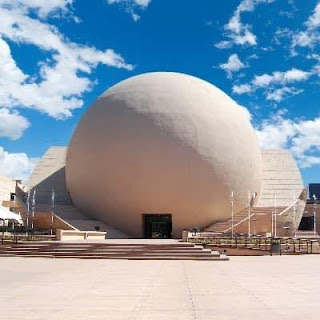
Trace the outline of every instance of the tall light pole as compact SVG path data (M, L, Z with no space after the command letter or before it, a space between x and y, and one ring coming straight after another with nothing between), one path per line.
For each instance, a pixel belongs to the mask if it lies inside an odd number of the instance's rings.
M26 232L28 236L29 221L30 207L30 190L28 190L27 195L27 209L26 224Z
M314 211L313 209L314 219L314 228L313 226L314 232L314 236L315 238L317 234L316 227L316 204L317 198L315 194L313 194L314 204L313 202L313 207Z
M53 220L54 214L55 198L55 192L53 188L52 190L52 194L51 198L52 202L51 206L52 204L51 217L51 229L50 234L53 235Z
M35 228L34 227L34 217L35 213L36 197L36 190L33 191L32 202L32 214L31 225L31 229Z
M230 196L231 208L231 226L232 238L234 238L234 192L232 191Z
M294 202L292 218L292 226L294 229L294 238L296 238L296 232L298 225L296 228L295 224L297 211L297 204L295 196L293 197L295 202Z
M252 236L251 235L251 193L249 190L248 195L248 237Z
M274 237L277 237L277 202L276 193L274 193Z

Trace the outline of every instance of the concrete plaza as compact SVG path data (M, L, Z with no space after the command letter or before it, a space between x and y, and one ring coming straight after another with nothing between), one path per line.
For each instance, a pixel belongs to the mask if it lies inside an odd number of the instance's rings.
M304 256L293 256L233 257L227 262L187 261L146 261L58 259L6 257L0 259L1 288L0 295L1 308L0 319L6 320L85 319L135 319L139 320L176 319L186 320L193 319L269 319L297 319L318 320L320 316L320 255L308 255Z

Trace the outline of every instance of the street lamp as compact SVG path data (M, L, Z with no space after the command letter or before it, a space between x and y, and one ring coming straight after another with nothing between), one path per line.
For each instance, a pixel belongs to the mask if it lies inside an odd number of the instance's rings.
M294 238L296 238L296 233L298 226L295 225L296 218L297 212L297 202L295 201L292 212L293 212L292 215L292 226L294 229Z
M275 238L276 236L277 238L277 203L276 192L274 195L274 209L272 223L272 228L273 228L272 232Z
M314 211L313 209L314 219L314 227L313 225L314 232L314 236L315 238L317 234L316 227L316 204L317 198L315 194L313 194L314 204L313 202L313 207Z
M51 213L51 226L50 235L53 235L53 231L54 217L55 201L55 193L54 189L52 189L51 202L52 202L51 204L52 208Z
M33 232L34 224L35 208L36 202L36 190L33 191L32 202L32 211L31 224L31 228Z
M251 214L251 193L249 190L248 195L248 235L249 239L251 235L251 218L250 220Z
M232 238L234 238L234 192L232 191L230 196L231 208L231 226Z
M30 190L28 190L27 195L27 208L26 223L26 234L28 235L29 222L30 208Z

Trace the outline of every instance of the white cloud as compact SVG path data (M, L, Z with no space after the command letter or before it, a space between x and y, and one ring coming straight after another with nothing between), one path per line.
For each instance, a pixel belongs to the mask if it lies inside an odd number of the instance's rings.
M43 1L39 0L0 0L0 6L9 8L10 9L18 9L25 12L31 10L35 10L40 17L43 18L47 17L49 14L62 12L66 13L70 8L70 7L74 0L47 0Z
M306 31L303 31L296 34L293 34L292 46L293 48L297 46L304 47L313 47L319 38L319 36L313 33L310 33ZM295 53L293 52L292 52L293 54Z
M20 115L15 111L11 112L10 110L4 108L0 108L0 138L5 137L12 139L10 140L15 140L20 138L23 134L24 132L30 125L29 121L27 119Z
M257 42L256 36L251 32L251 25L245 24L241 21L241 17L242 13L247 12L253 12L257 5L265 3L266 4L272 3L275 0L242 0L234 12L233 15L229 21L224 27L226 31L226 35L230 40L224 40L220 42L215 45L216 47L221 49L230 47L233 45L239 45L243 46L245 45L252 46L256 46Z
M67 6L73 1L61 0L53 0L42 2L34 0L14 0L10 6L7 0L0 0L0 99L0 107L10 108L25 107L35 109L58 119L63 119L71 116L73 109L81 107L83 103L82 95L91 89L95 82L89 76L91 72L98 64L131 70L133 66L126 63L122 57L111 49L102 51L92 47L71 42L53 26L40 19L34 16L34 8L43 15L67 10ZM27 44L32 45L51 54L50 58L39 63L39 73L34 75L28 74L21 70L11 54L9 41L20 44Z
M253 89L251 85L247 84L242 84L240 85L234 85L232 88L233 93L241 95L241 94L250 93L254 90Z
M292 55L296 55L297 53L295 50L296 47L307 47L312 48L318 43L320 39L320 35L318 29L320 26L320 1L315 7L313 12L312 14L304 24L305 24L306 28L304 31L300 31L296 33L293 33L292 38L291 51Z
M220 64L220 68L227 72L228 76L231 76L233 72L236 72L246 67L244 63L240 60L237 54L232 54L229 58L227 62L223 64Z
M127 13L129 13L134 21L138 21L141 17L136 12L136 10L146 9L149 5L151 2L151 0L107 0L107 2L109 5L116 4L120 5L124 8Z
M141 6L143 7L147 7L151 2L151 0L135 0L135 2L136 4Z
M148 6L151 2L151 0L107 0L108 4L126 4L136 5L140 6L144 8Z
M252 82L255 87L264 87L269 86L272 81L274 80L273 76L268 74L262 74L264 75L256 76L255 76Z
M39 159L37 158L30 158L24 153L10 153L4 150L3 147L0 147L0 175L4 175L13 179L22 179L25 183L33 170L36 164Z
M319 27L320 25L320 3L317 3L317 4L312 15L309 18L306 23L307 28L310 29L315 29Z
M285 97L300 94L303 90L294 88L287 85L292 84L298 82L302 82L307 80L313 75L315 71L311 72L301 70L299 69L293 68L284 72L276 71L271 74L264 74L254 77L251 82L246 84L234 85L232 89L234 93L239 95L253 92L261 88L266 90L265 94L267 100L271 100L277 102L281 102Z
M282 149L287 147L288 143L290 137L294 136L295 132L293 128L290 120L284 120L282 112L275 114L272 118L264 121L262 123L256 130L257 135L262 149Z
M268 74L264 74L259 76L255 76L255 77L252 82L256 87L266 87L274 83L286 84L295 82L304 81L308 79L312 74L312 73L301 70L300 69L292 68L292 69L284 72L280 72L278 71L274 72L270 75Z
M232 47L232 42L230 41L225 40L220 42L219 42L215 44L215 47L219 49L226 49Z
M261 126L256 130L262 148L267 149L277 149L281 148L288 149L297 160L301 167L309 167L317 164L320 165L320 116L312 120L305 120L301 119L296 121L285 118L283 114L279 113L275 115L275 116L268 120L263 122Z
M278 103L282 101L286 97L295 95L300 94L304 90L287 87L286 86L272 91L267 92L266 97L267 100L271 100L276 102Z

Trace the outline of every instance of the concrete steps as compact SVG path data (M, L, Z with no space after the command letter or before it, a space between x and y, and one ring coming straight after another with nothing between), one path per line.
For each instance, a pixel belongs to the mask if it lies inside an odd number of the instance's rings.
M315 236L313 229L312 231L308 230L298 230L296 233L296 237L301 238L310 238L319 237L319 235L317 232Z
M205 249L201 246L196 246L192 244L144 244L90 243L29 243L0 246L0 256L42 257L51 258L68 258L91 259L117 259L140 260L201 260L224 261L229 259L226 256L222 255L217 251L213 251L209 249Z
M208 231L218 233L224 233L228 232L231 227L232 223L232 219L230 217L229 219L219 222L215 223L207 228L206 227L206 231ZM271 215L274 211L274 207L252 207L250 210L250 217L266 215L272 216ZM247 221L248 215L248 207L247 207L234 215L234 227L243 221ZM287 207L277 207L277 212L279 213L285 209Z

